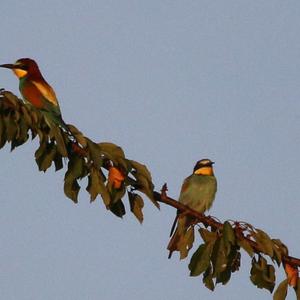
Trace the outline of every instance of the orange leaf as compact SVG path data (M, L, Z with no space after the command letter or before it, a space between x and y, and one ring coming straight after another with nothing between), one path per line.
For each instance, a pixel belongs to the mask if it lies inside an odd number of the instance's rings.
M108 180L111 185L116 189L122 188L121 187L123 182L125 178L125 177L121 171L118 168L114 167L110 167L109 169Z
M298 268L287 263L286 263L284 267L287 275L288 283L289 285L295 288L297 286L298 276Z

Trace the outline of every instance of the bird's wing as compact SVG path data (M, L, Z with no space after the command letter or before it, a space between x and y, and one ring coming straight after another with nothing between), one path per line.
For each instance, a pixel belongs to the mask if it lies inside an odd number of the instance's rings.
M58 119L58 123L60 123L61 115L59 105L55 105L54 103L58 103L54 92L50 86L50 88L48 92L47 93L47 88L42 84L35 81L29 81L24 84L20 86L20 90L25 100L30 103L35 107L45 112L51 113L49 114ZM46 95L50 96L50 101L46 96Z
M189 184L189 181L190 177L187 177L184 181L182 185L180 194L184 193L188 188Z
M58 103L55 92L54 91L50 85L45 82L32 81L32 82L34 85L39 91L45 99L55 106L58 106Z
M43 100L41 96L41 92L36 88L36 86L30 83L26 83L26 85L20 85L20 90L22 95L26 101L32 104L32 106L33 106L39 109L42 109L44 105Z

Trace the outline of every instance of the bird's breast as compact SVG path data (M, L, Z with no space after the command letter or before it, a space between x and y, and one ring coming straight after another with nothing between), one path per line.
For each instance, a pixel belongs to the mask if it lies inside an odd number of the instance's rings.
M179 199L180 202L199 212L204 212L210 208L214 200L217 188L217 184L215 176L201 176L193 174L185 180L185 189L182 189Z

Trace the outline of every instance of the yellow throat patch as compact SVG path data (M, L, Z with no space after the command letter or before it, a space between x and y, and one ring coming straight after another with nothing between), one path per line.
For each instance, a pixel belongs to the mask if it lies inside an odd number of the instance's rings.
M213 170L214 169L210 166L206 166L208 167L202 167L194 171L194 174L199 175L205 175L210 176L214 175Z
M21 78L27 75L27 71L22 69L16 69L18 68L14 69L13 70L13 71L18 78Z

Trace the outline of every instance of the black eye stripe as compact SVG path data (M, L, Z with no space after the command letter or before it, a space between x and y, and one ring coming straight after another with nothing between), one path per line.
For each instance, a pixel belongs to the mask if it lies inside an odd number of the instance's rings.
M29 68L25 65L21 65L20 68L21 69L27 71L28 69Z

